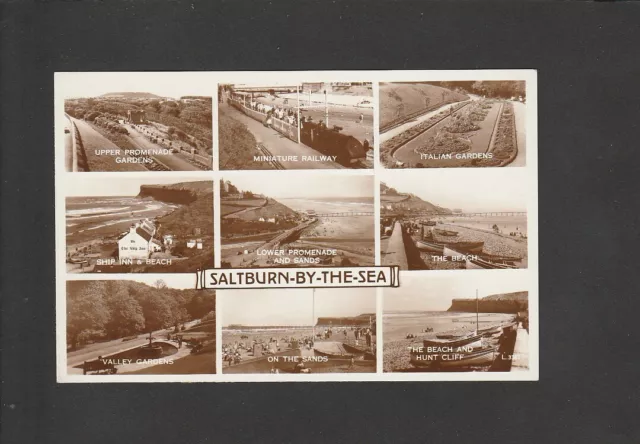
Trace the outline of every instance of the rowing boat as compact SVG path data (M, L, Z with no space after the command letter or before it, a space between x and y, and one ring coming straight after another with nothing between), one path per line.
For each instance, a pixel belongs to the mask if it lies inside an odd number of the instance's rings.
M477 342L481 340L483 334L478 334L474 331L459 338L450 340L446 339L427 339L423 340L424 347L461 347L469 345Z
M418 239L415 243L418 249L436 253L442 254L444 249L444 245L442 244L433 243L419 240Z
M518 268L515 264L511 263L503 262L494 262L490 261L480 258L466 258L466 268L469 269L514 269Z
M446 230L438 229L434 229L435 233L439 235L446 236L457 236L459 232L455 231Z
M411 353L410 363L416 367L429 368L427 367L444 368L462 368L466 367L491 365L493 363L496 347L483 347L467 353L441 354L428 355L417 353Z

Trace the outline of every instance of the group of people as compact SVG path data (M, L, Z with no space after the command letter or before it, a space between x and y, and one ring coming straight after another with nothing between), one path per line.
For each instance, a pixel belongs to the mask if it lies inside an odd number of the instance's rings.
M252 100L249 104L251 109L265 114L269 117L274 117L291 125L296 126L298 125L298 121L297 110L291 108L287 108L280 106L274 105L270 105L259 102Z

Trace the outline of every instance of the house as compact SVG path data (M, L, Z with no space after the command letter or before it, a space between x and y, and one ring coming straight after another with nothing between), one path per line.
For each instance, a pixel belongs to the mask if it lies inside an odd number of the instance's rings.
M189 239L186 244L187 248L193 249L196 245L196 241L193 239Z
M173 235L167 234L163 236L163 239L164 245L173 245L174 240Z
M145 220L135 224L131 225L130 229L118 239L118 256L120 260L128 260L145 259L149 258L150 254L162 250L162 245L154 236L156 231L155 227L151 221Z
M203 243L202 239L197 239L196 242L196 248L201 250L202 248L203 250Z
M127 113L127 122L135 124L146 123L145 112L144 110L128 110Z
M272 223L276 223L276 218L272 217L270 218L269 219L268 217L267 222Z
M265 218L263 217L259 217L258 220L260 222L265 222Z
M151 253L156 252L161 252L163 248L163 244L158 240L154 238L152 238L150 242L149 248Z

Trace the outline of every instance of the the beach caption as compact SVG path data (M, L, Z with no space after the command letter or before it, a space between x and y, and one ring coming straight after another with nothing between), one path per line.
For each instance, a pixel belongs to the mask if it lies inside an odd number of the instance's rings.
M371 266L369 267L340 267L307 269L283 268L239 269L210 269L197 271L196 289L240 289L273 288L356 287L399 287L399 266Z

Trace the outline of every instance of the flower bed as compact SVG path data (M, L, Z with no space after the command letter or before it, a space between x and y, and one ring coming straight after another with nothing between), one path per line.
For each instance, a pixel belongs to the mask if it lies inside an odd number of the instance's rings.
M445 118L450 114L450 109L446 109L432 116L428 119L414 126L400 134L382 143L380 148L381 152L381 160L384 165L388 167L392 167L395 165L395 161L392 156L394 151L398 148L416 137L427 130L431 127ZM452 105L454 112L468 104L466 103L460 103L456 105Z
M470 110L468 110L465 112L458 113L453 116L451 121L445 127L446 130L452 133L464 133L478 130L480 128L473 121Z
M481 166L490 166L505 165L511 162L515 157L517 153L517 149L515 121L512 103L506 102L503 106L494 138L493 146L490 148L493 155L493 159L482 159L477 163Z
M460 153L470 151L471 143L455 135L445 131L442 131L428 141L426 145L421 146L416 149L416 152L426 154L439 154Z

